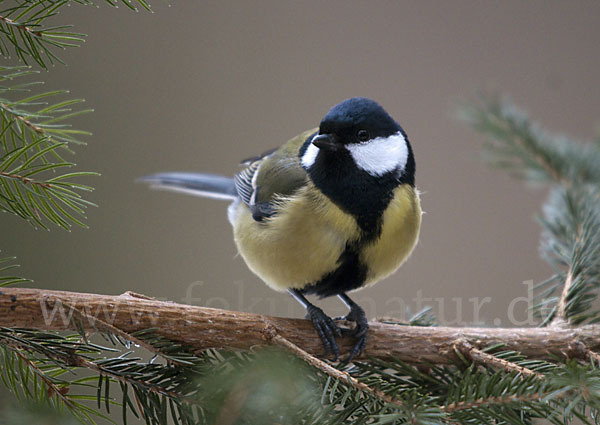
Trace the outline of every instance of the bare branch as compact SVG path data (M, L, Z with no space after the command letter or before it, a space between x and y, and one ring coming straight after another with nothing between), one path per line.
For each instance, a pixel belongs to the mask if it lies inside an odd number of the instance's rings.
M128 334L152 328L159 335L198 351L210 348L248 349L254 346L273 343L273 332L313 356L318 356L324 349L311 323L306 320L273 317L241 312L185 305L125 295L114 296L21 288L0 288L0 326L54 330L80 329L94 332L99 323L96 318ZM364 356L386 359L394 358L412 364L450 364L458 360L454 351L457 342L465 341L479 351L491 345L503 344L504 349L519 352L526 356L542 360L554 360L573 355L572 347L583 343L592 352L600 351L600 325L591 325L574 328L465 328L402 326L371 322L368 341ZM353 342L350 338L342 338L339 343L343 351L351 350ZM87 320L73 320L74 309L85 313Z

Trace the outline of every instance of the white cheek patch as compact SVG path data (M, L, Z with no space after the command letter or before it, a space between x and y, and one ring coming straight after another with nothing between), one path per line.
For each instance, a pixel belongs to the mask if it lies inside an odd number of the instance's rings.
M357 166L368 173L374 176L380 176L397 169L401 172L405 168L408 157L408 150L406 141L401 132L399 132L387 137L379 137L364 143L350 144L346 146Z
M317 146L313 145L311 140L311 142L307 148L301 159L301 162L304 168L307 169L311 167L314 163L319 152L319 148Z

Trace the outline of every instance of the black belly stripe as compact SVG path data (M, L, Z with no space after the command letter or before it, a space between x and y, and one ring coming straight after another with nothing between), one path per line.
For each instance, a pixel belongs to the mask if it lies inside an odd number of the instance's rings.
M301 292L305 294L314 294L322 298L340 294L360 287L365 283L369 267L360 261L360 253L366 244L374 243L381 234L383 214L394 196L394 189L404 183L414 188L415 163L411 147L407 140L409 154L404 171L401 175L395 170L380 176L374 176L357 168L348 151L340 151L333 153L325 151L317 156L315 164L307 172L316 187L335 204L344 211L354 217L361 231L360 239L348 244L338 260L336 269L323 277L317 282L302 288ZM300 157L304 154L312 138L308 138L300 150Z
M357 168L348 151L332 153L325 152L317 157L315 165L308 170L308 174L316 187L335 204L344 211L354 217L362 232L362 238L372 241L378 237L381 231L381 225L382 215L392 198L394 189L402 183L401 178L395 170L380 176L374 176Z
M348 244L338 260L339 265L337 269L329 273L317 282L306 287L300 291L305 294L314 294L322 298L337 295L361 287L365 281L368 270L367 266L362 263L359 258L360 247L355 244Z

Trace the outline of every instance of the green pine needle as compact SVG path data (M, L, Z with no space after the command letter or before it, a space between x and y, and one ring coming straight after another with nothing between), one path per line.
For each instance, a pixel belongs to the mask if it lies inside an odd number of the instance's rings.
M592 308L600 282L600 145L596 143L581 143L562 135L554 135L542 129L508 101L493 97L483 97L477 102L462 108L461 115L472 127L486 136L485 157L493 164L531 182L543 182L551 185L551 193L543 208L543 215L540 219L543 229L540 252L553 268L554 276L538 285L533 312L542 318L542 326L554 320L562 320L574 325L586 322L597 323L600 319L600 312Z
M13 263L16 257L7 257L5 258L0 258L0 287L12 285L22 283L31 282L31 280L17 276L8 271L16 269L20 265Z
M460 110L459 116L477 131L486 136L487 141L485 145L484 158L494 165L507 170L515 175L533 182L547 182L570 186L583 183L600 184L600 145L593 143L582 143L574 141L562 135L554 135L544 130L538 125L532 122L527 115L511 103L496 96L480 96L479 101L463 106Z
M0 88L0 211L10 212L41 228L48 228L47 221L67 230L74 224L84 227L85 208L95 205L82 197L82 192L88 192L92 190L90 186L77 182L80 178L98 174L87 172L75 172L69 171L75 164L64 159L65 154L72 154L69 145L83 143L81 137L90 134L84 131L74 129L67 122L80 115L92 111L88 109L73 109L81 104L82 100L78 99L59 100L67 92L55 91L32 94L31 90L40 84L32 81L17 85L17 80L32 73L27 67L0 67L0 82L6 82Z
M70 0L46 1L22 1L13 6L0 10L0 56L10 57L12 52L17 58L25 64L34 62L43 68L47 69L48 65L63 61L55 54L55 50L79 46L84 40L85 35L71 31L71 25L47 26L47 22L57 14L60 8L70 3Z

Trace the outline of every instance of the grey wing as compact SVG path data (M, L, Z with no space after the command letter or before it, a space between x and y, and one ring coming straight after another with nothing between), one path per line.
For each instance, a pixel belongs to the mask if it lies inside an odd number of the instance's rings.
M256 198L258 190L256 181L258 176L258 171L265 158L261 158L251 163L234 177L234 182L237 193L240 199L250 208L254 220L261 221L265 218L271 216L273 213L273 209L270 203L266 202L256 202Z
M250 206L255 190L255 180L253 184L253 180L256 173L262 161L260 159L250 163L247 167L234 176L234 184L238 195L243 202Z
M269 151L255 159L250 161L244 169L234 177L235 188L239 196L250 209L256 221L260 221L276 213L276 206L273 201L282 197L293 195L299 188L306 184L308 178L306 172L301 165L298 152L303 144L308 143L317 130L311 129L293 138L277 149Z

